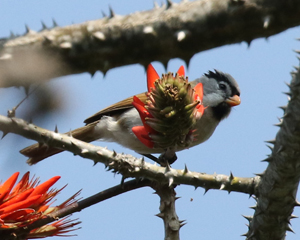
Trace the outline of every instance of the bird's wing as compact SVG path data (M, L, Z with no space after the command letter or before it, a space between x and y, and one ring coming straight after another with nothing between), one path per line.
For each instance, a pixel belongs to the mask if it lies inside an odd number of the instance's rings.
M84 123L89 124L94 122L100 120L102 116L106 115L107 116L111 116L116 114L120 114L129 109L133 107L132 103L133 101L133 96L116 103L105 108L96 113L85 120ZM147 98L146 93L142 93L136 95L142 102L146 103Z

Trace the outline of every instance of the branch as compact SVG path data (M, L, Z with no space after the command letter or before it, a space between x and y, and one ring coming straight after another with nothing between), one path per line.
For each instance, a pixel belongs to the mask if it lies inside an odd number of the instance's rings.
M182 226L185 225L184 221L180 221L177 216L175 206L175 202L178 198L176 197L176 193L173 187L166 185L157 184L157 185L153 187L156 191L155 193L159 195L160 199L160 208L159 206L160 213L156 215L157 217L161 218L164 222L165 234L165 238L163 239L170 240L179 240L179 231Z
M224 45L245 41L249 44L254 39L273 35L300 24L300 2L296 0L283 1L279 0L222 0L200 0L192 2L183 1L177 4L169 2L166 6L158 7L148 11L139 12L124 16L115 15L112 11L110 16L102 19L63 27L55 27L51 30L45 29L37 33L29 29L24 36L15 37L0 40L0 72L1 86L24 85L19 79L24 79L24 71L27 79L31 74L35 80L42 80L65 75L86 72L93 74L98 70L105 73L110 69L120 66L139 63L145 66L152 61L160 61L166 66L170 58L181 58L188 64L192 56L199 52ZM22 65L23 76L16 71L18 65ZM37 75L37 63L39 71ZM42 71L46 71L43 77Z
M269 162L267 169L261 176L261 181L258 186L257 202L253 219L249 218L250 223L247 235L247 239L284 239L286 231L292 231L289 225L291 220L294 216L292 214L294 207L300 205L296 200L296 195L298 188L300 177L300 150L299 152L300 141L300 72L298 67L296 72L292 72L292 80L290 86L290 92L286 94L290 96L288 105L283 107L284 115L277 126L281 127L274 140L268 142L275 146L274 147L270 156L265 161Z
M44 129L18 118L11 118L0 115L0 131L3 131L5 137L7 133L11 132L36 141L43 145L69 151L76 155L80 155L81 157L93 160L95 164L99 162L103 163L111 171L122 174L124 178L145 178L162 184L173 185L183 184L198 187L204 187L206 192L210 189L216 189L246 193L251 195L255 194L257 185L260 181L260 177L245 178L235 177L231 174L228 176L220 174L209 175L209 174L195 172L189 171L186 166L183 170L178 170L170 168L170 166L165 167L161 167L144 161L144 159L139 159L127 154L119 154L113 151L78 140L65 134L58 133Z

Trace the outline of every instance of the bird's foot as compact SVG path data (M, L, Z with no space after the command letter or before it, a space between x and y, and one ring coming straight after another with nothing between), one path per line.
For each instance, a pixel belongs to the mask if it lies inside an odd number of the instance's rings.
M170 164L174 163L177 159L176 153L172 150L168 149L163 153L162 153L158 158L150 154L141 154L144 156L152 160L157 163L163 167L165 167L169 164Z
M172 149L167 149L166 151L159 156L158 160L161 166L165 167L169 164L170 164L174 163L177 159L177 155L176 155L175 151L171 150Z

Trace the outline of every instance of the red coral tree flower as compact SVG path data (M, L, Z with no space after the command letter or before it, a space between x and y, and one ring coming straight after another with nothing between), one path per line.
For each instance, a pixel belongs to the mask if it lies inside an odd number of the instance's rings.
M146 102L141 101L138 97L134 96L132 103L139 113L143 126L136 126L132 128L133 132L140 141L146 146L150 148L166 148L180 145L187 148L194 136L195 131L193 127L198 119L199 120L203 114L204 110L204 106L202 105L203 93L203 88L202 83L198 83L193 89L188 82L188 77L185 78L185 71L183 66L180 67L174 78L173 73L163 74L161 79L151 64L147 67L147 84L148 92L146 93L148 98Z
M64 187L60 189L50 189L60 178L60 176L56 176L41 184L38 184L38 179L36 178L29 179L29 172L25 173L19 182L15 185L20 172L16 172L0 186L0 232L3 230L15 229L27 227L38 220L45 218L49 214L55 211L63 208L76 201L75 198L79 193L79 192L75 194L61 205L54 207L50 207L50 203L53 199ZM52 236L59 236L64 233L75 230L70 228L80 223L72 220L67 220L64 218L49 225L47 225L31 230L27 235L26 239L41 238Z

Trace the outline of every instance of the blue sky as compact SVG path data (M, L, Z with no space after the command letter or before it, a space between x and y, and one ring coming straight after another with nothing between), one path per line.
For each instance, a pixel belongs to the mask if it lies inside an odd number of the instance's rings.
M186 164L190 170L199 172L227 174L231 172L236 176L249 177L264 170L268 164L260 162L270 151L263 141L273 139L278 129L272 125L278 122L277 117L282 117L282 111L277 107L287 104L287 96L281 93L287 91L285 83L291 80L290 71L299 63L293 50L300 49L300 44L295 39L300 37L300 28L296 27L268 39L254 39L249 49L245 42L222 47L196 54L191 61L187 74L191 80L197 78L209 70L216 69L230 73L240 85L242 103L233 110L229 118L222 122L208 142L178 153L178 161L171 167L181 169ZM97 72L92 80L88 74L72 75L53 80L49 84L57 93L62 95L60 101L61 109L48 116L46 121L37 120L35 123L44 128L53 129L57 123L60 132L65 132L83 125L83 120L103 108L115 102L146 90L146 78L144 68L138 64L109 70L104 79L102 73ZM75 239L142 239L147 240L162 239L164 234L162 220L154 216L158 213L159 199L149 187L124 194L72 215L74 219L80 217L82 229L77 231ZM239 236L247 231L247 222L241 215L250 215L254 212L248 208L254 204L254 200L243 194L212 190L203 196L204 191L187 186L178 186L176 190L181 199L176 202L178 218L188 221L181 231L181 239L194 239L198 238L209 239L244 239ZM22 174L29 170L43 181L55 175L63 176L56 186L60 187L68 183L67 188L57 197L57 204L80 189L84 189L81 196L86 197L120 183L120 176L105 171L103 165L99 164L94 167L92 161L75 157L70 153L64 153L50 158L30 168L25 162L26 158L19 154L18 150L34 142L11 134L0 141L0 179L4 180L14 172L19 170ZM109 4L117 14L124 15L153 8L153 1L141 1L137 0L125 1L97 1L93 0L79 1L58 0L54 1L20 1L13 0L0 2L0 38L9 36L10 31L22 35L25 31L25 23L33 30L41 30L41 20L51 27L53 17L60 26L102 18L102 11L108 13ZM25 95L21 88L0 89L0 114L6 115L7 110L15 106ZM97 145L106 146L119 152L125 152L138 156L138 154L112 143L95 142ZM296 234L288 233L288 239L299 239L300 229L300 220L296 219L291 222ZM172 59L169 63L167 71L176 71L184 62L179 59ZM155 62L153 64L159 74L165 72L161 63ZM26 108L26 102L20 109L16 116L22 116ZM297 208L295 214L300 215ZM54 236L53 240L60 239Z

